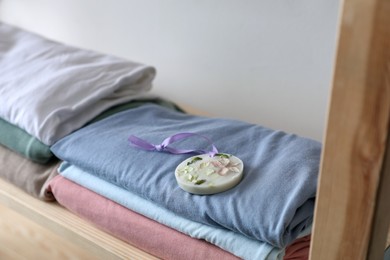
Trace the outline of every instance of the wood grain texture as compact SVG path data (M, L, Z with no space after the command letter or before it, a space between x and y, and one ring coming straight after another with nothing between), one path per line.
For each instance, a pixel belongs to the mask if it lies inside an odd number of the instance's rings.
M34 223L17 213L0 205L0 259L99 259L99 256L88 252L44 228Z
M340 25L339 40L329 112L318 188L313 237L311 251L311 259L349 259L353 260L364 259L380 259L379 255L383 253L389 223L390 213L382 199L390 197L390 185L387 180L390 174L387 169L382 168L389 128L390 98L390 0L344 0Z
M0 179L0 203L20 213L27 218L59 235L64 239L86 250L93 259L157 259L157 258L139 249L100 230L89 223L81 219L56 203L47 203L34 198L8 183ZM38 237L42 235L39 231L32 231L25 236L36 236ZM5 250L3 254L7 254L12 258L13 252ZM19 221L15 221L15 225L18 225ZM7 243L3 247L8 248ZM41 250L37 246L36 250ZM40 258L43 259L50 259L48 258Z

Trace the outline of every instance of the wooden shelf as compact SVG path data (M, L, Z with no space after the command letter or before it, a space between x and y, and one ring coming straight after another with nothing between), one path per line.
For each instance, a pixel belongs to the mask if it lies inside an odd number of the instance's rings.
M0 179L0 203L11 209L12 209L41 226L46 228L57 234L66 240L71 242L84 249L92 255L102 259L159 259L131 245L104 232L70 212L56 203L52 202L44 202L34 198L8 183ZM50 241L46 242L50 245Z

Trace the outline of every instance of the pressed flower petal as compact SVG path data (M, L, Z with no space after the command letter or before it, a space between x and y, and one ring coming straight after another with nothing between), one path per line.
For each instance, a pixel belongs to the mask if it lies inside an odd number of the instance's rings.
M229 166L234 166L234 167L239 165L241 163L234 163L230 162Z
M231 155L221 153L217 153L216 156L218 156L222 158L229 158L230 156Z
M211 164L215 167L221 168L225 166L223 165L222 164L222 163L218 161L212 161Z
M222 168L219 173L221 175L226 175L229 170L228 168Z
M218 161L224 166L227 166L230 162L230 160L226 158L222 158Z
M206 171L206 175L208 175L208 176L214 173L215 171L212 169L207 169Z
M205 182L207 181L204 179L200 179L202 180L197 180L195 183L195 185L200 185L204 183Z
M200 169L202 169L208 167L210 164L210 162L204 162L200 164Z
M241 171L236 167L229 167L229 170L234 172L237 173Z

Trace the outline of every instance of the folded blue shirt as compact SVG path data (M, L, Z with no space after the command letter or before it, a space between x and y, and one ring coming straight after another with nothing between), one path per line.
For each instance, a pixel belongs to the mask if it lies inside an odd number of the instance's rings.
M119 113L83 128L58 141L51 148L56 156L96 176L134 193L186 218L202 223L231 230L282 249L294 240L312 222L318 172L321 150L321 146L318 142L286 133L239 121L195 116L185 114L154 105L145 105L141 107ZM156 144L178 132L194 132L211 138L221 152L236 155L244 162L244 177L236 187L221 193L205 196L189 194L178 187L174 174L176 166L190 156L146 151L130 146L127 140L131 134ZM205 143L196 138L191 138L176 144L179 148L204 149Z

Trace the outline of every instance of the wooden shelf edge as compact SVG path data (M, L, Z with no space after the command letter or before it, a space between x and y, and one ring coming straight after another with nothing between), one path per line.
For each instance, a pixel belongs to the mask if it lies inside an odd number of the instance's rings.
M32 197L6 181L0 179L0 203L9 208L17 212L38 224L65 238L95 254L101 256L102 259L159 259L101 230L84 220L75 215L55 202L44 202Z

